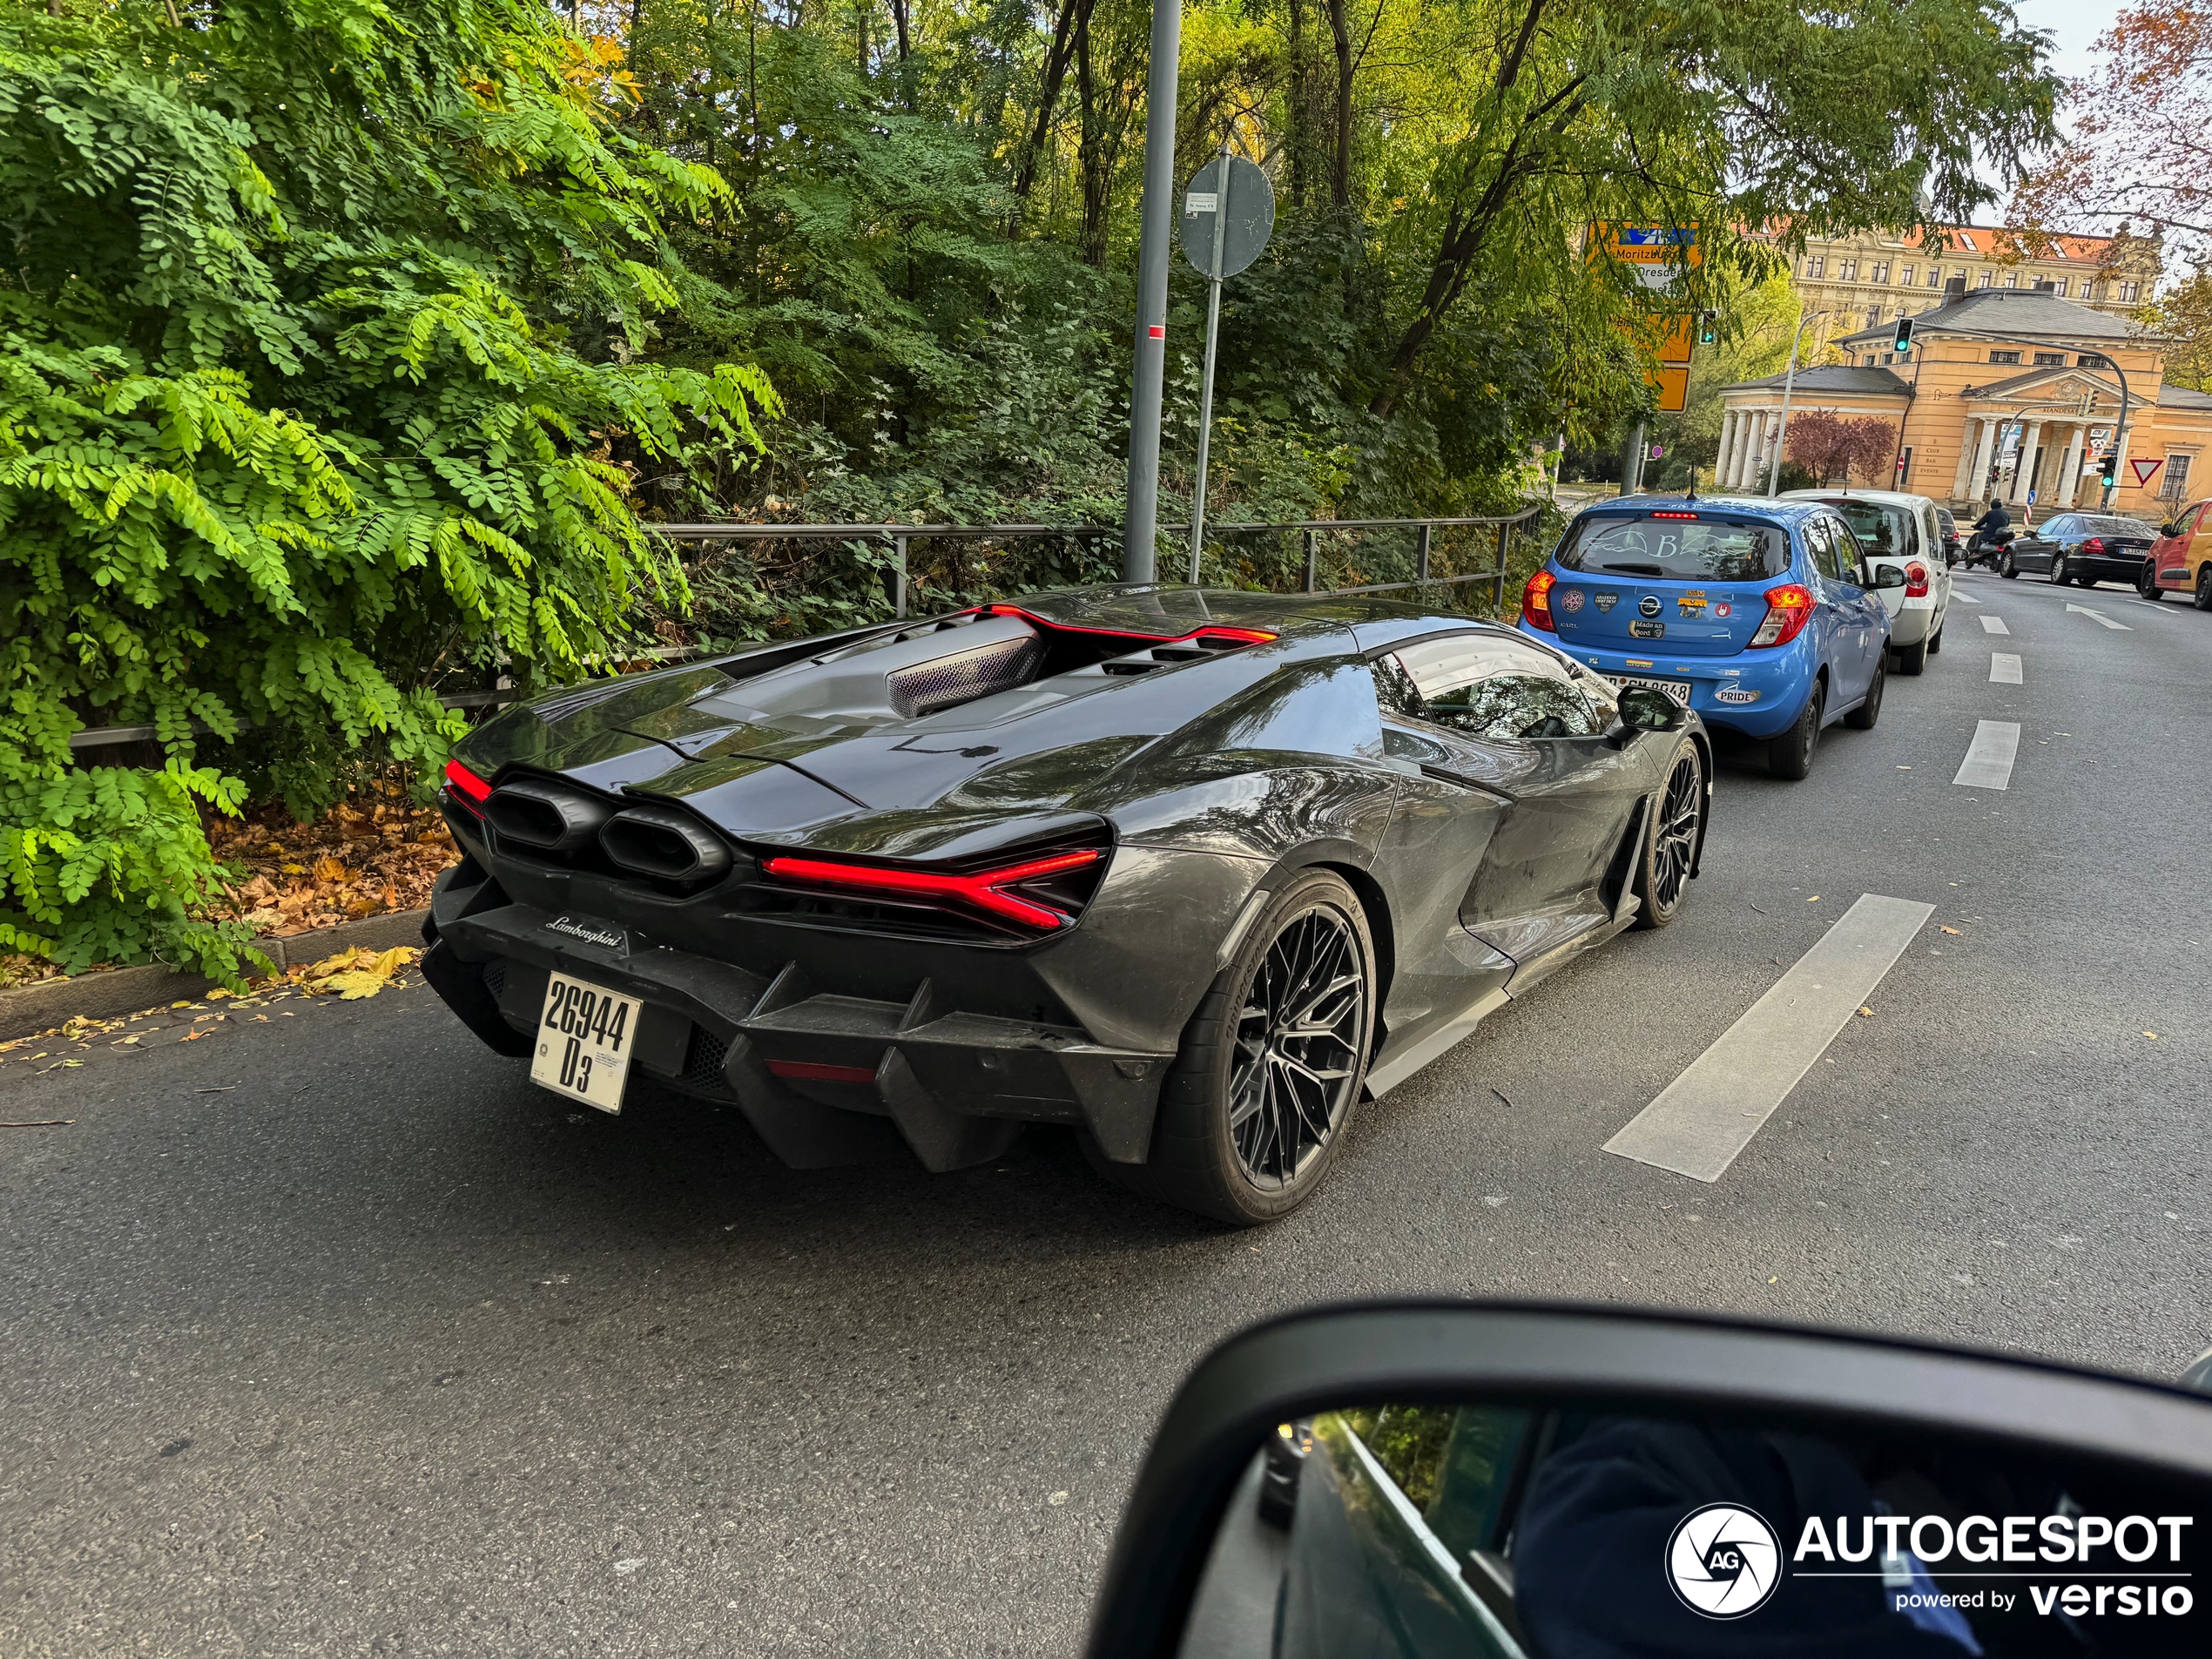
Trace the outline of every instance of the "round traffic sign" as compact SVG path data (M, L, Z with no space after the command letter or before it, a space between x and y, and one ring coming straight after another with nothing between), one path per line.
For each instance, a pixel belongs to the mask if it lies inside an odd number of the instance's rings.
M1196 269L1210 277L1226 278L1249 268L1269 243L1274 218L1274 196L1264 172L1243 157L1215 157L1192 178L1186 190L1180 220L1180 239L1185 256ZM1220 236L1219 265L1216 266L1217 237Z

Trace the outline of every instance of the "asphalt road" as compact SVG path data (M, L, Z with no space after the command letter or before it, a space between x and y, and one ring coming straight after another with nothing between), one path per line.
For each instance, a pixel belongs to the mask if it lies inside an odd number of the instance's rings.
M1241 1323L1301 1303L1379 1291L1561 1295L1733 1310L1992 1344L2169 1375L2212 1340L2212 1198L2204 1163L2209 933L2203 703L2212 616L1975 573L1925 678L1894 678L1876 732L1830 731L1806 784L1724 764L1705 872L1674 928L1626 937L1557 977L1362 1116L1328 1185L1293 1218L1258 1233L1225 1233L1102 1186L1066 1138L1035 1131L998 1166L935 1178L904 1164L800 1175L779 1167L733 1117L665 1096L639 1097L619 1122L572 1109L477 1046L422 988L233 1018L187 1045L172 1031L62 1070L0 1067L0 1119L74 1122L0 1135L0 1650L10 1654L1069 1654L1121 1501L1157 1413L1193 1359ZM1932 903L1936 914L1748 1149L1710 1186L1600 1150L1865 893ZM2017 764L2004 792L1952 782L1980 719L2020 723ZM2022 657L2020 685L1989 683L1993 649Z

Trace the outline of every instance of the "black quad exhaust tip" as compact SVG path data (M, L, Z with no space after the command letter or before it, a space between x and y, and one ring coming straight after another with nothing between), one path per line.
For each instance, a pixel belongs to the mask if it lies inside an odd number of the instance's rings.
M608 818L599 831L602 847L611 862L627 872L665 881L701 884L729 872L733 861L729 847L697 819L677 809L651 805L631 806Z
M525 778L509 781L493 792L486 801L484 812L495 830L505 840L543 853L569 855L590 846L615 810L612 805L598 797L557 782Z

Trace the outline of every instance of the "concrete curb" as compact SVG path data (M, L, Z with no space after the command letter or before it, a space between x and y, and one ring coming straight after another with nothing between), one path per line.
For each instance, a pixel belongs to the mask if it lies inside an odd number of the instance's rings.
M54 1028L74 1017L111 1019L201 995L216 981L151 964L45 981L0 993L0 1041L7 1041ZM314 963L341 950L364 946L381 950L401 945L420 947L426 908L379 914L289 937L258 939L254 943L282 968Z

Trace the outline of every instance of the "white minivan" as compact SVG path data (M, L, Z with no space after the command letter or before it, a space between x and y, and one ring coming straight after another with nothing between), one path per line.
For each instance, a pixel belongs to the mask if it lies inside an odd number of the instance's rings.
M1905 577L1904 585L1875 589L1890 615L1892 657L1900 673L1920 675L1929 656L1939 651L1952 587L1946 546L1935 502L1925 496L1899 492L1846 488L1790 491L1783 498L1819 501L1836 509L1851 526L1870 564L1898 566Z

